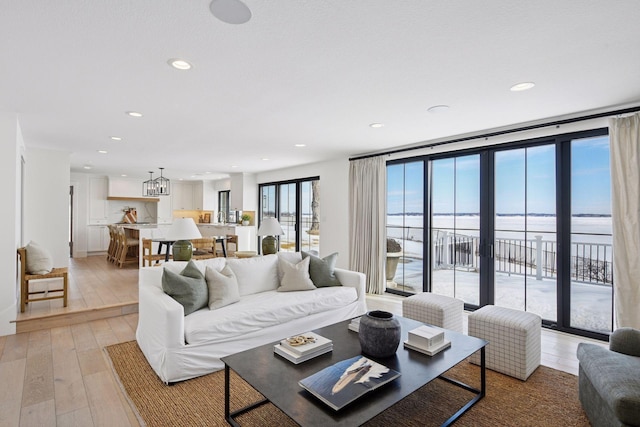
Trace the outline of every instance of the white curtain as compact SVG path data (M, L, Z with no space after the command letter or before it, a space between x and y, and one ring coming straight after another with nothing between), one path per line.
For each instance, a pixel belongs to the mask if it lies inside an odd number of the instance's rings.
M386 165L382 156L350 161L349 187L350 191L350 240L351 244L350 259L350 269L366 274L366 293L383 294L386 286L384 271L386 252L385 234L386 194Z
M613 266L614 280L614 306L616 327L629 327L640 328L640 112L632 116L621 118L609 119L612 197L613 245L614 258Z

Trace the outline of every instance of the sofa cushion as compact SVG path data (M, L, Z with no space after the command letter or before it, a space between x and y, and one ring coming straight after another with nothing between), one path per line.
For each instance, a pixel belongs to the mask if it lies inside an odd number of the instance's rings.
M334 274L335 265L337 261L338 253L334 253L323 258L322 259L313 255L303 251L301 256L310 258L310 265L309 270L311 279L316 287L343 286Z
M53 267L53 261L51 256L47 249L32 241L25 247L26 251L26 272L29 274L46 274L52 271Z
M213 310L236 302L240 300L237 279L233 271L229 266L225 266L220 272L210 266L206 266L205 279L207 284L209 297L209 309Z
M309 270L309 264L310 258L308 257L295 264L289 262L283 259L279 259L278 265L280 270L283 272L283 276L277 291L282 292L312 290L317 288L310 279Z
M626 355L612 351L594 344L586 343L578 343L577 356L580 368L589 379L594 388L600 396L607 404L618 419L626 425L637 425L637 420L640 420L640 377L634 373L640 372L640 357Z
M179 273L173 272L171 268L163 268L162 283L162 288L164 292L172 297L184 307L184 315L186 316L208 305L208 291L206 282L203 274L193 261L189 261L185 268Z
M344 307L357 301L357 292L355 288L345 286L321 288L311 291L286 292L282 293L275 290L241 297L239 302L215 310L201 309L184 318L185 341L189 344L198 344L219 341L219 342L269 327L282 324L314 314Z
M302 260L302 256L301 252L277 252L278 262L278 282L281 284L284 273L280 265L280 261L286 261L292 264L296 264Z
M237 278L240 296L249 295L262 292L275 290L279 287L277 268L278 257L274 254L258 257L236 259L232 258L227 258L227 264L231 267Z

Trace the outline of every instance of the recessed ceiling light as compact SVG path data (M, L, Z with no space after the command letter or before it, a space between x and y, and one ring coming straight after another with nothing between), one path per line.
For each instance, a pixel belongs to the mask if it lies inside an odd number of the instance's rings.
M236 168L239 166L235 165L231 165L231 168Z
M512 91L522 91L530 89L534 87L536 83L530 82L522 82L514 85L509 89Z
M373 123L369 125L372 128L380 128L384 126L384 124L380 123Z
M260 160L267 161L270 159L268 158L263 158Z
M143 114L139 112L133 111L128 111L124 114L127 114L129 116L139 118L139 117L143 117Z
M122 139L121 137L115 136L110 136L110 139L114 141L121 141Z
M436 105L431 107L426 110L430 113L435 113L433 114L442 113L448 111L450 107L447 105Z
M87 165L83 166L84 169L89 170L92 168L90 165Z
M298 147L306 147L306 144L296 144L293 146Z
M193 67L190 63L184 60L175 58L173 58L168 60L168 64L175 68L179 70L188 70Z
M127 174L121 174L121 177L127 177Z
M207 171L206 170L205 174L210 174L213 172Z
M98 153L102 154L106 154L109 153L105 150L97 150Z

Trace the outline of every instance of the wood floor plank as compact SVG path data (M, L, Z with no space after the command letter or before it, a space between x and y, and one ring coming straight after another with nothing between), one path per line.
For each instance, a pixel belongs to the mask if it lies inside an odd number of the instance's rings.
M105 319L101 319L90 322L90 325L95 337L98 344L101 348L120 342L118 338L112 329L110 323Z
M71 330L73 335L74 340L76 349L79 352L83 352L85 351L99 348L97 342L89 324L90 323L84 323L71 326Z
M72 349L60 347L52 350L53 358L54 388L55 404L56 415L59 415L80 410L84 408L88 409L88 403L81 370L76 351Z
M27 351L28 345L28 334L16 334L7 336L5 344L2 355L0 358L0 363L3 362L26 358Z
M75 350L75 344L71 330L70 326L62 326L62 327L51 328L51 340L52 350Z
M77 352L78 359L80 366L81 371L83 376L91 375L100 372L108 371L110 368L108 364L105 361L102 355L103 350L99 349L93 349L81 352Z
M54 399L53 372L53 364L51 351L47 352L42 352L27 358L24 385L22 396L22 406L29 406Z
M115 317L113 318L107 319L107 321L111 327L112 330L115 334L119 342L131 341L135 339L135 331L123 317Z
M26 358L4 362L0 362L0 382L3 386L0 389L0 426L17 426L19 423L22 404L22 398L26 366Z
M56 427L55 401L52 399L23 407L21 411L20 420L20 427L31 427L35 426L48 427L46 426Z
M112 378L112 373L104 371L89 375L84 377L85 384L89 401L89 405L95 426L132 426L130 420L119 396L121 392Z
M57 415L57 427L90 427L94 426L93 420L91 414L89 407L86 407L75 411L60 415Z

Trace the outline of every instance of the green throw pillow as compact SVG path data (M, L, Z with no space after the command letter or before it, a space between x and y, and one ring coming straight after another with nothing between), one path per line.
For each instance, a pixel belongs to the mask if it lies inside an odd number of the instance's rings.
M335 275L334 270L338 255L338 253L334 253L323 258L320 258L302 251L303 258L309 257L310 259L309 271L310 277L315 286L318 287L343 286L342 285Z
M184 312L185 316L190 314L204 307L208 307L208 290L204 275L198 268L193 261L189 261L186 267L178 274L167 269L163 269L162 282L163 291L172 297L184 307Z

